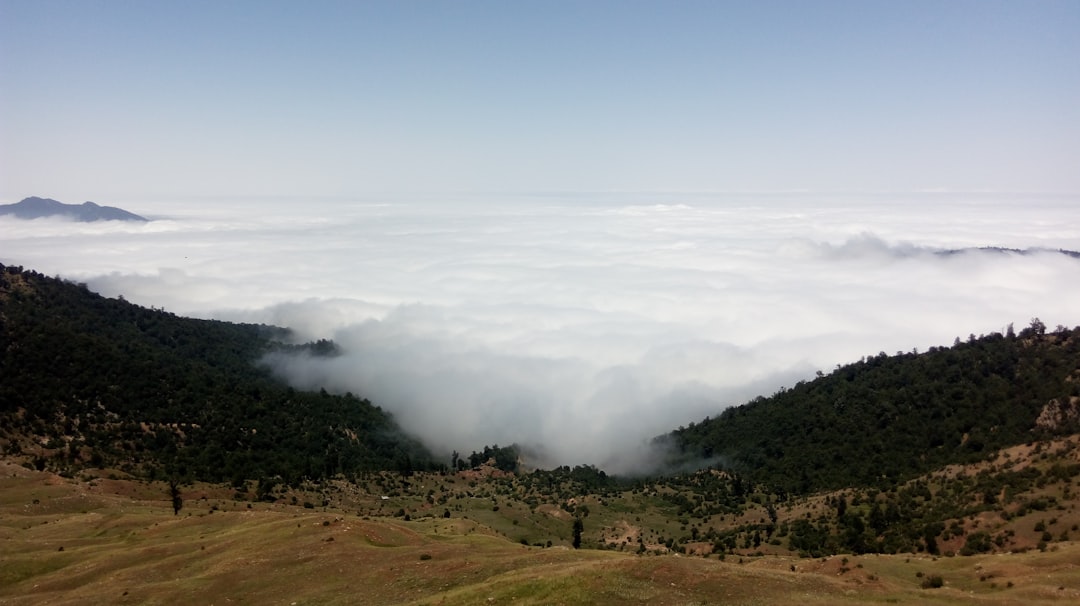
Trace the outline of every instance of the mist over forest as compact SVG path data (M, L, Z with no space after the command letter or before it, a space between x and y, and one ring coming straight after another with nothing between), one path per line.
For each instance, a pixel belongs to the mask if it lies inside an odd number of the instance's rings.
M331 338L340 348L337 356L277 353L264 362L297 388L357 393L389 411L402 426L438 453L517 442L548 465L590 463L618 473L641 468L656 456L648 448L652 437L861 358L938 346L1041 318L1051 325L1080 325L1080 259L1058 251L1076 249L1080 211L1068 198L943 195L842 197L656 194L568 195L563 196L324 200L280 199L153 201L126 207L150 222L78 224L55 219L0 219L6 242L0 260L86 283L92 291L185 315L290 327L300 342Z

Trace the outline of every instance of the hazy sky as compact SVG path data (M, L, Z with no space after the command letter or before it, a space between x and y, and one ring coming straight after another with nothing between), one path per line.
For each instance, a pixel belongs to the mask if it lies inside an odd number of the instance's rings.
M1080 250L1080 2L601 2L167 2L0 0L0 203L34 195L120 206L154 220L137 224L0 219L0 261L87 282L94 291L187 315L272 323L296 329L303 338L334 338L345 352L337 359L277 359L274 367L296 385L357 392L393 412L404 426L440 452L516 442L545 448L545 464L597 463L614 472L635 469L648 438L860 357L939 345L1040 317L1049 325L1080 325L1080 260L1054 252L937 254L942 250L989 246Z
M421 192L710 191L1080 191L1080 3L1072 1L842 2L161 2L0 0L0 201L13 202L30 195L127 204L149 197L204 195L352 195Z

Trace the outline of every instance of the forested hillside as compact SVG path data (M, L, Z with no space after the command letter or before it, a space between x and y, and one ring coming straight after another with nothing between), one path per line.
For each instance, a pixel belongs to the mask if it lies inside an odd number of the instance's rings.
M0 449L33 456L39 466L59 470L84 466L113 467L138 474L226 481L276 477L287 483L378 469L403 471L439 467L420 444L402 434L387 413L356 396L293 391L256 364L261 355L283 345L287 332L281 328L189 319L92 294L84 287L13 266L0 268ZM969 339L923 353L878 354L676 431L662 439L672 449L673 463L723 467L771 490L793 494L858 486L886 488L949 464L975 461L1002 447L1074 432L1080 427L1080 329L1049 331L1037 320L1024 330ZM313 355L336 355L332 343L307 344Z
M677 459L687 461L702 459L743 473L778 490L797 493L854 486L886 487L949 464L976 461L999 448L1077 431L1080 408L1080 329L1047 331L1042 322L1035 320L1025 330L958 341L950 348L934 348L924 353L879 354L836 369L833 373L725 411L717 417L678 430L661 440L669 443Z
M279 328L191 319L98 296L81 286L15 267L0 266L0 445L8 452L34 455L38 466L61 470L87 465L113 467L138 474L219 481L265 478L290 482L373 469L419 470L432 465L430 455L415 441L401 434L388 414L356 396L298 392L280 383L255 364L261 355L280 344L287 332ZM310 346L315 354L333 355L326 342Z

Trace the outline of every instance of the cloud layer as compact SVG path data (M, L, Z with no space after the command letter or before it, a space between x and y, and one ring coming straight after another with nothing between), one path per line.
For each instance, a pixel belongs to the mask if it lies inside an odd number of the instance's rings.
M613 471L633 471L646 463L648 438L861 356L951 343L954 337L1024 326L1035 315L1049 324L1080 325L1080 260L1054 253L1017 254L974 251L938 256L937 250L988 246L1080 249L1080 206L1075 199L944 196L874 197L612 195L470 200L387 201L233 200L150 205L129 210L157 219L145 226L2 220L3 261L87 282L97 292L190 315L291 326L303 339L334 338L344 350L339 358L273 358L272 367L298 386L353 391L394 412L402 425L439 451L480 449L485 444L517 442L535 448L541 465L592 463Z

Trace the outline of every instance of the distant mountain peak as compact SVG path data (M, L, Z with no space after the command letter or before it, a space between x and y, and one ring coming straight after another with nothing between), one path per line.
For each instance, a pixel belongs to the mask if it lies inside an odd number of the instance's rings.
M56 216L67 217L79 222L109 221L113 220L147 222L146 218L116 207L104 206L88 201L81 204L66 204L53 199L33 196L26 198L15 204L0 205L0 215L11 215L20 219L33 219Z

